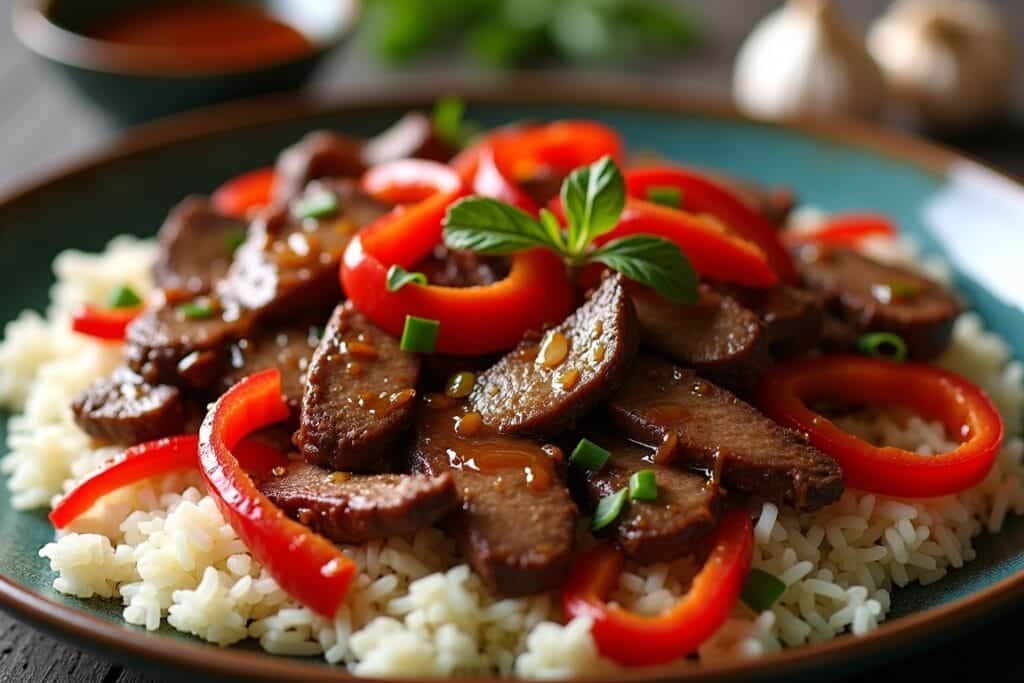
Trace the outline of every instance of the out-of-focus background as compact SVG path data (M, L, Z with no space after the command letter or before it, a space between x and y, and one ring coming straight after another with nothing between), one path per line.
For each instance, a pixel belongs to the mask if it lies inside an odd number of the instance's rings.
M338 97L362 88L399 88L403 82L422 82L438 76L500 80L509 68L582 72L595 79L607 74L651 79L652 87L730 97L736 51L763 17L783 4L778 0L670 0L660 3L643 0L364 0L364 13L353 37L328 55L309 83L312 91ZM69 84L66 78L15 40L9 18L11 6L20 0L0 0L0 161L0 192L43 170L102 146L122 133L123 127ZM1024 50L1018 50L1007 109L965 130L936 136L1003 168L1024 174L1024 83ZM833 4L857 31L866 31L893 3L889 0L836 0ZM1017 42L1024 34L1024 4L1017 0L994 0L1002 22ZM831 50L844 59L842 46L826 47L807 56L822 61ZM772 54L772 43L786 42L786 35L768 36L759 55ZM785 75L778 88L799 87L799 76ZM789 64L784 68L798 71L806 66ZM811 8L815 0L802 3Z
M1024 173L1024 50L1012 50L1024 35L1024 1L994 0L985 6L996 13L983 16L971 9L960 14L932 15L928 4L950 6L946 0L918 0L914 9L893 17L891 0L834 0L831 10L842 14L854 33L837 32L825 0L794 0L766 26L764 17L784 4L778 0L463 0L364 0L364 12L350 39L328 53L308 84L311 91L339 99L366 88L399 90L405 82L428 83L439 76L498 81L518 68L579 74L578 78L644 78L654 89L737 99L748 109L767 116L811 110L857 115L942 141L1020 176ZM35 176L112 142L127 126L16 39L9 16L19 0L0 1L0 196ZM0 683L17 681L143 683L153 680L50 639L0 613ZM978 676L978 662L1011 661L1021 617L1011 615L989 625L984 632L959 646L920 653L885 674L909 679ZM883 99L875 60L886 59L890 81L899 80L903 97ZM871 28L876 57L869 57L858 34ZM1013 667L986 670L990 679L1016 678ZM64 1L83 11L106 4L97 0ZM338 0L306 0L322 7ZM735 68L742 44L744 65ZM878 24L889 10L884 30Z

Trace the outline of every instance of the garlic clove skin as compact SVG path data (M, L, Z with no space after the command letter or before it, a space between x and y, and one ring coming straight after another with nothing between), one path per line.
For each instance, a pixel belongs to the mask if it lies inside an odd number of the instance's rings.
M901 0L873 25L868 38L869 49L881 67L894 97L901 103L910 107L925 123L938 128L951 129L967 127L990 117L1005 106L1010 95L1014 68L1013 40L996 10L989 4L980 0Z
M783 119L801 116L849 116L872 117L880 111L885 99L884 81L881 72L868 53L861 36L846 26L829 0L790 0L786 5L766 17L747 38L738 53L733 76L733 95L737 106L742 112L758 118Z

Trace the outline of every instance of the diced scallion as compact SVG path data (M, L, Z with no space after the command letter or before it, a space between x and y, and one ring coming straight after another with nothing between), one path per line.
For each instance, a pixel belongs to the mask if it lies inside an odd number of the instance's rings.
M180 306L180 310L185 317L190 320L198 320L211 318L214 313L214 309L211 303L208 301L200 299L185 303Z
M656 475L654 471L649 469L643 469L632 474L629 480L629 492L631 500L649 501L657 500L657 490Z
M680 208L682 205L682 193L678 188L670 186L653 186L647 189L647 199L652 202L673 208Z
M229 254L233 255L244 242L246 238L246 231L240 228L239 229L233 230L227 233L224 238L225 248Z
M295 201L292 206L292 214L301 219L312 218L321 218L335 213L338 209L338 197L332 192L324 190L314 192L303 197Z
M750 571L745 584L741 592L741 600L755 611L760 612L770 609L786 590L786 585L777 577L767 572L755 568Z
M863 335L858 339L857 348L862 354L899 362L905 360L907 356L907 348L903 339L898 335L888 332L876 332Z
M628 490L624 488L613 494L606 496L599 501L596 507L591 526L592 530L597 531L607 526L616 520L621 513L628 497Z
M600 470L607 461L610 456L610 452L599 446L586 438L582 438L574 449L570 456L570 462L586 469L595 470Z
M142 300L132 288L126 285L122 285L113 290L109 296L108 303L111 308L129 308L137 306L141 304Z
M400 343L400 347L403 351L419 353L433 353L435 349L440 323L436 320L421 318L407 314Z

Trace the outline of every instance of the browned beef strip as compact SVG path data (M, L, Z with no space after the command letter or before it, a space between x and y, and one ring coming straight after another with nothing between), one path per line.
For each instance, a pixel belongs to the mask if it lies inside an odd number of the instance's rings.
M348 302L337 307L312 358L301 406L300 427L294 441L308 462L347 471L387 471L394 465L392 455L398 441L413 419L415 390L420 366L418 356L401 350L398 341L372 324Z
M757 315L729 296L723 295L706 285L701 285L699 302L692 306L672 303L648 288L633 288L631 293L645 346L678 363L695 369L699 374L730 388L747 389L753 386L770 361L767 334Z
M686 370L651 356L640 356L629 377L609 406L611 421L630 437L656 444L677 439L679 460L703 467L718 469L724 486L728 489L791 505L800 510L813 510L836 500L843 491L843 473L833 459L810 445L798 434L783 428L728 392Z
M357 178L367 169L363 158L364 140L334 132L321 130L310 132L295 144L282 151L276 162L274 198L277 203L285 203L299 195L310 181L321 178Z
M221 389L225 390L252 373L269 368L277 368L281 371L282 391L296 421L305 386L306 376L314 350L319 342L320 331L314 326L302 324L256 331L253 335L237 341L229 349L229 360L228 369L220 381Z
M208 292L216 282L225 275L231 262L237 237L245 237L246 223L220 214L215 211L206 197L190 196L173 208L158 233L159 249L153 272L156 285L163 289L186 290L194 292Z
M417 420L416 441L411 454L412 471L436 477L448 472L454 477L460 505L449 519L451 529L465 556L490 588L504 595L515 596L551 590L561 585L568 571L572 555L577 509L562 481L557 467L562 453L552 446L543 447L526 438L503 435L480 424L476 430L467 428L465 408L441 395L421 404Z
M356 544L393 536L405 536L438 522L457 505L457 497L453 478L447 473L434 477L394 474L363 475L335 472L302 462L293 462L280 474L275 473L258 484L260 490L271 502L301 523L337 543Z
M639 332L633 305L624 287L622 275L615 274L604 279L588 301L562 323L547 332L539 346L534 342L525 342L479 376L470 395L470 405L482 415L485 422L505 433L552 435L567 429L616 388L625 375L638 347Z
M442 244L433 250L431 255L419 263L414 270L423 273L431 284L450 287L463 287L489 285L506 277L509 271L509 263L507 258L481 255L471 251L449 249Z
M410 158L428 159L440 162L448 162L458 151L436 135L431 117L421 112L409 112L380 134L366 141L363 150L362 159L366 165L370 166L399 159Z
M310 192L329 190L338 197L339 211L318 220L293 218L285 208L273 208L253 223L226 276L206 300L215 313L206 319L189 318L181 307L193 298L189 292L166 291L166 301L144 312L126 331L126 354L130 366L150 382L180 385L208 390L222 375L227 366L229 345L251 334L257 325L268 327L282 321L322 320L342 296L337 274L340 257L352 233L382 214L385 208L362 194L349 181L312 185Z
M611 452L611 457L600 470L573 468L581 482L579 488L589 509L593 509L601 499L629 486L629 478L639 470L652 470L656 475L658 499L651 501L630 501L625 509L606 531L627 555L642 563L666 562L694 553L717 523L722 499L720 488L703 473L653 463L652 450L620 438L595 438L597 443Z
M823 302L819 293L784 285L772 288L751 288L731 287L722 289L758 315L764 325L772 355L779 358L785 358L803 354L816 347L821 337L824 320Z
M885 331L895 333L905 340L910 357L927 361L940 354L949 344L955 319L961 310L961 305L954 295L937 283L904 268L882 264L849 249L823 247L811 245L798 250L796 262L809 286L823 294L833 313L843 321L852 325L861 333L869 331Z
M119 368L109 377L96 381L74 400L72 408L76 423L90 436L108 442L128 446L151 440L182 433L185 427L186 411L181 394L177 388L164 385L150 385L137 375L126 368Z

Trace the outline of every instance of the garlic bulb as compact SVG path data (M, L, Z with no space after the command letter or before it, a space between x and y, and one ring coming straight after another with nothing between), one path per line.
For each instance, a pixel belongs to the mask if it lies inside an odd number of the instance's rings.
M790 0L787 4L764 19L745 41L738 54L733 77L734 98L738 107L749 115L766 118L785 118L800 115L874 116L880 110L884 99L884 83L880 71L867 52L861 37L846 26L829 0Z
M872 28L869 35L869 48L882 69L895 97L912 107L926 122L939 127L951 128L969 125L990 116L1005 104L1010 92L1013 73L1013 40L993 6L979 0L902 0L894 5Z

